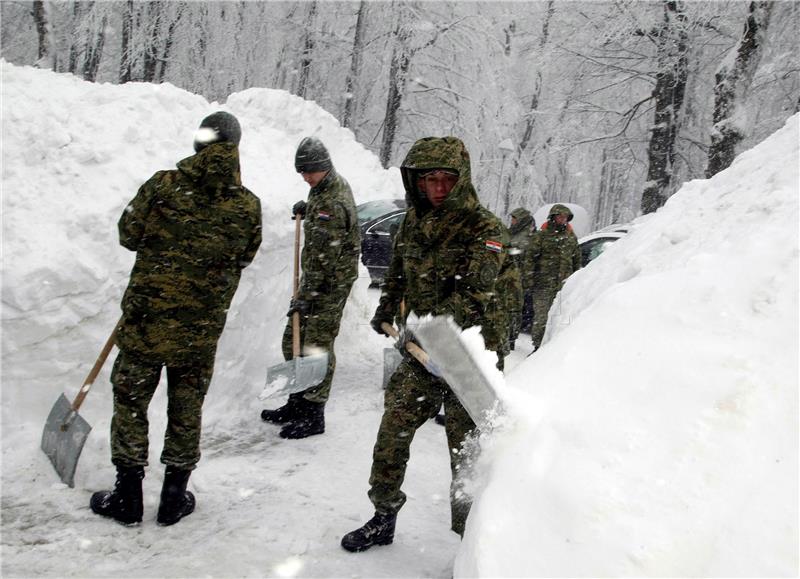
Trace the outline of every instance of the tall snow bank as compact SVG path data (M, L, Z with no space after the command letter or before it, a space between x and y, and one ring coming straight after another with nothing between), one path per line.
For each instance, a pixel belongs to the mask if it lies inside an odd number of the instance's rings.
M507 379L518 400L511 410L513 425L492 439L482 458L487 471L484 491L474 506L456 565L456 576L795 576L798 572L798 115L786 126L712 179L689 182L658 213L639 219L633 232L609 248L602 257L569 279L550 316L547 344Z

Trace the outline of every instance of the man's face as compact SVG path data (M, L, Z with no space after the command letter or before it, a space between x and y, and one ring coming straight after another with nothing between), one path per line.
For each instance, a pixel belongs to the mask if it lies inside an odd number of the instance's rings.
M568 216L563 214L559 214L555 215L554 220L557 225L561 226L565 225L568 221Z
M315 187L324 179L328 172L329 171L317 171L315 172L301 172L300 174L302 178L311 188Z
M443 170L433 170L420 177L417 181L417 186L426 196L431 205L435 208L440 206L458 181L458 174L451 171Z

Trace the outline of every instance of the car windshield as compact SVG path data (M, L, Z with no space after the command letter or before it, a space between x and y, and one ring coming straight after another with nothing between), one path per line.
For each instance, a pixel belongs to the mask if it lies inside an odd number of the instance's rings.
M357 211L359 226L365 223L392 211L404 208L405 204L403 199L386 199L384 200L370 201L357 206Z

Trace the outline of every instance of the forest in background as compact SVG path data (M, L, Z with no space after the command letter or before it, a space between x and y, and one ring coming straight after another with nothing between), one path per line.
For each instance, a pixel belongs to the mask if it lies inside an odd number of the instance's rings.
M94 82L168 82L222 104L230 93L256 87L282 89L317 103L340 120L385 166L399 165L410 145L422 136L451 134L463 138L472 156L473 178L483 203L506 221L511 209L522 205L533 211L545 202L575 202L587 208L597 228L657 209L684 181L709 176L728 166L737 152L753 147L800 109L800 2L789 1L712 0L592 1L330 1L274 2L252 1L0 1L0 57L12 63L68 72Z

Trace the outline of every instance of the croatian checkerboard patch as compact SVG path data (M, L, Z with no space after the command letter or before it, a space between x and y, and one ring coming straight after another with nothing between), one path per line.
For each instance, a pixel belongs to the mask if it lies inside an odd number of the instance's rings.
M485 243L485 247L490 251L497 253L501 252L503 248L503 244L497 241L491 240L487 240Z

